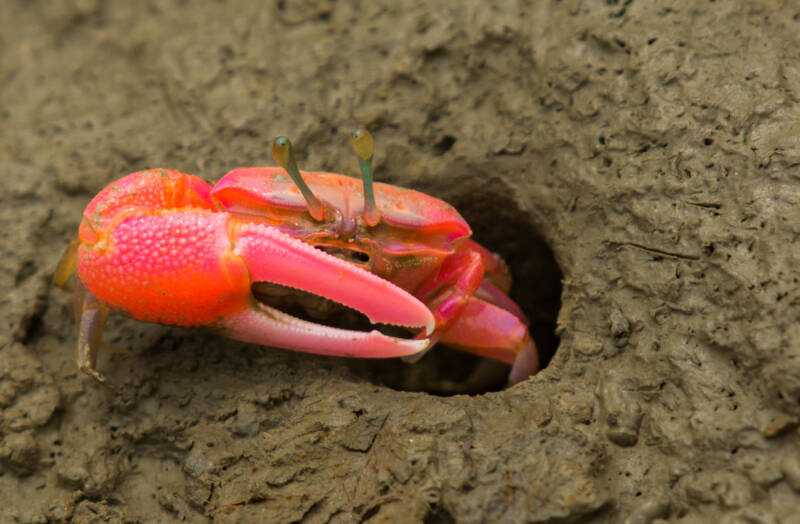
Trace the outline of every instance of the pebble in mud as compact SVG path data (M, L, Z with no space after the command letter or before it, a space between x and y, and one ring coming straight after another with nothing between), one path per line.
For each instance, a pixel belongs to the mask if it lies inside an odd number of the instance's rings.
M800 493L800 458L796 457L791 457L782 461L782 473L787 483L795 492Z
M632 446L637 443L643 412L636 395L625 389L617 378L610 378L602 384L600 396L602 400L603 412L603 419L607 427L606 436L613 443L623 447Z
M230 430L235 437L252 437L258 434L261 430L261 426L265 418L261 409L251 404L243 404L237 409L237 413L232 419Z
M619 306L615 305L611 311L609 318L609 320L611 335L614 341L614 346L619 349L622 348L628 344L631 334L631 323Z
M43 385L19 396L13 406L9 408L5 415L7 419L9 429L16 431L44 426L49 420L60 403L60 395L58 389L53 385Z
M0 463L7 467L19 475L27 475L33 472L39 460L39 447L31 431L27 431L19 433L14 432L4 436L0 444Z
M624 522L624 524L651 524L657 519L667 518L670 507L670 500L666 497L656 499L645 502L633 511Z

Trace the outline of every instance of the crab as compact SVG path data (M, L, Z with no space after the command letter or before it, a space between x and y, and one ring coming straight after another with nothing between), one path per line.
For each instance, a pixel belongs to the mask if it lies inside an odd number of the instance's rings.
M362 179L324 172L299 172L290 141L282 136L272 143L272 153L279 167L252 167L233 169L213 187L198 177L165 168L134 172L108 185L85 207L76 238L67 246L54 276L54 283L67 289L70 276L77 272L74 290L78 368L102 383L108 382L95 365L108 312L120 312L141 321L180 326L207 327L238 341L325 355L370 358L404 357L413 361L438 342L512 365L509 382L516 383L538 371L537 351L521 309L506 295L512 282L504 260L469 238L472 230L452 205L417 191L372 181L373 141L368 132L357 128L350 137L360 163ZM312 317L323 317L332 302L370 321L366 330L330 326L280 310L287 297L294 297ZM401 333L377 326L402 326Z

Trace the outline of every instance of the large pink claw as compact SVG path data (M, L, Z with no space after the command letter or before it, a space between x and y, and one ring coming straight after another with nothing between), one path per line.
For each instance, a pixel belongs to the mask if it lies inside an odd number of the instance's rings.
M410 327L425 327L427 335L433 331L435 322L432 313L422 302L406 291L376 275L285 234L275 228L258 223L242 223L236 225L233 233L234 253L241 256L250 273L251 281L271 282L299 289L331 299L365 314L373 323L377 322Z
M258 223L243 223L232 221L230 233L235 255L240 256L250 274L250 280L254 282L270 282L302 290L327 298L363 313L373 322L412 327L424 327L427 336L433 332L435 322L431 311L419 300L401 288L367 271L287 235L272 227ZM387 336L375 331L369 333L339 329L304 321L254 301L249 309L229 316L222 322L229 336L243 341L281 347L319 354L381 358L411 355L425 350L429 340L409 340Z

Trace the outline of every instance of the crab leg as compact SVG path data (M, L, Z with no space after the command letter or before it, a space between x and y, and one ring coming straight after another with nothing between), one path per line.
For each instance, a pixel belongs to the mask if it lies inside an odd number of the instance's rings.
M523 323L528 324L528 320L526 316L519 306L501 290L493 284L486 278L475 292L475 297L500 307L510 312L520 319Z
M455 321L439 337L439 342L454 346L469 352L512 364L509 382L513 384L524 380L538 370L538 352L524 322L513 314L503 308L476 298L472 298Z
M68 291L72 290L68 284L69 279L76 270L77 264L78 251L80 244L80 239L76 236L67 246L64 250L55 271L52 282L56 286Z
M470 250L460 250L444 260L438 272L424 283L416 292L416 296L423 300L432 313L435 320L435 331L430 336L430 344L426 347L429 349L438 342L442 333L446 330L459 315L481 283L484 273L483 261L479 254ZM421 351L407 356L406 362L414 363L420 360L427 351Z
M101 340L101 336L110 310L97 300L84 286L78 279L75 288L74 301L76 323L78 330L77 359L78 366L81 371L90 375L100 382L107 384L106 378L96 369L96 362Z
M417 291L416 295L421 298L434 313L437 331L446 330L458 316L481 284L484 276L484 268L483 259L480 254L470 249L464 250L460 249L443 261L437 274L424 283Z
M509 382L513 384L523 380L538 370L538 356L536 347L528 332L526 317L520 309L498 286L510 287L510 276L501 259L475 242L468 240L459 245L455 253L444 260L438 273L427 281L417 290L417 294L434 313L437 328L431 338L432 345L441 342L475 354L512 364ZM413 362L422 355L415 355L408 360Z
M499 290L503 293L508 293L511 287L511 277L508 268L502 258L473 240L469 238L462 241L458 248L461 250L468 250L478 253L482 259L485 272L484 275L484 282L488 281Z

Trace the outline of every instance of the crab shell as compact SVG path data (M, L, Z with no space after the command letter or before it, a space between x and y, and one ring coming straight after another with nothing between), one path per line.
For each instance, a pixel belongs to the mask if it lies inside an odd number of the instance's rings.
M324 219L316 222L308 212L307 204L299 190L281 168L253 167L233 170L211 189L210 198L227 212L237 216L264 221L285 233L324 250L329 249L343 255L361 253L363 257L349 256L348 260L405 289L411 289L440 265L441 261L454 253L454 246L472 234L468 224L452 206L441 200L417 191L383 183L375 183L376 204L382 220L373 228L364 221L364 199L361 180L342 175L318 172L302 172L303 178L324 205Z

